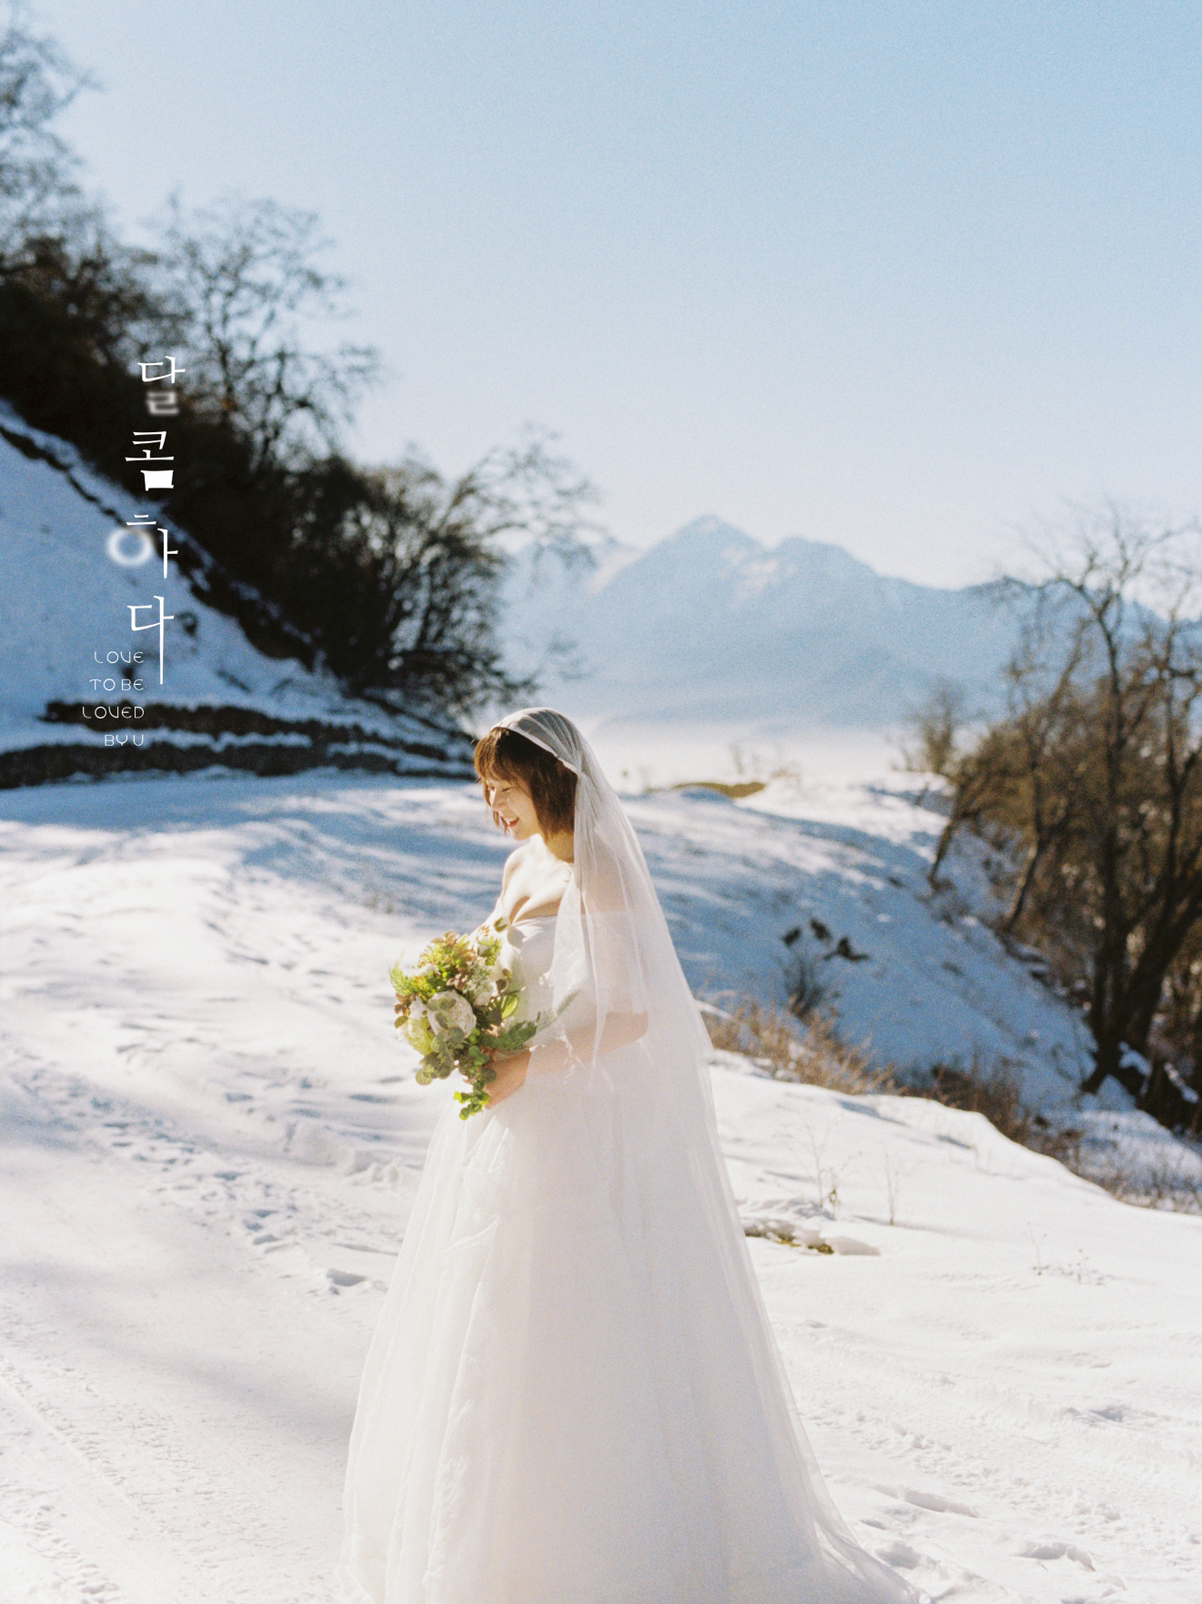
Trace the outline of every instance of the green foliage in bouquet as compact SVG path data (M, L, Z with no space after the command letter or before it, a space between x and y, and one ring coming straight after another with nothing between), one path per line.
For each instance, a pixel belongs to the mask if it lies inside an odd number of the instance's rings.
M491 1065L492 1054L520 1051L541 1027L542 1017L508 1023L519 1006L521 990L512 973L500 963L501 933L507 921L499 917L465 937L449 932L433 940L419 956L417 968L410 974L398 960L389 975L401 1007L395 1022L422 1057L416 1077L420 1085L447 1078L456 1070L470 1083L470 1092L455 1092L462 1120L487 1107L488 1087L496 1075Z

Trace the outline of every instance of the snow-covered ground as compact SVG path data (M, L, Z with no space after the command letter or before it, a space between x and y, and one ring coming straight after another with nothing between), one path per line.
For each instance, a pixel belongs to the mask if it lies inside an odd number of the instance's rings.
M0 796L3 1069L0 1073L0 1600L5 1604L273 1604L331 1600L342 1474L359 1370L444 1087L419 1089L393 1027L386 968L401 944L475 921L491 905L505 849L470 786L316 773L277 781L221 776L41 787ZM996 1134L981 1118L914 1099L850 1096L763 1079L740 1058L716 1054L713 1076L723 1135L755 1260L802 1412L834 1496L860 1538L937 1598L1194 1604L1202 1571L1202 1365L1202 1218L1130 1207ZM814 917L865 960L814 959L835 976L844 1023L898 1060L1005 1052L1046 1107L1068 1107L1076 1046L1071 1018L976 922L969 863L961 897L928 901L921 874L940 820L896 784L775 787L739 805L692 792L630 800L695 990L780 986L781 933Z
M163 567L161 526L130 529L130 521L158 515L155 507L94 472L69 443L31 427L0 401L0 785L74 772L106 773L130 765L140 748L155 768L199 767L211 759L270 772L272 755L282 768L334 762L333 752L397 772L461 776L470 770L470 744L449 720L389 712L370 702L346 696L333 674L257 650L237 621L204 600L214 565L184 534L170 527L169 549L190 559L188 580L174 556ZM34 750L43 761L24 766L12 759ZM159 595L167 622L153 630ZM264 615L271 608L240 586Z

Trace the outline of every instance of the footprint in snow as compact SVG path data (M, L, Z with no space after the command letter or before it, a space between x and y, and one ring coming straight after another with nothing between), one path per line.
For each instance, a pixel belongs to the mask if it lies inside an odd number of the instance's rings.
M1096 1570L1091 1557L1085 1550L1068 1543L1054 1541L1037 1544L1030 1544L1021 1551L1021 1557L1042 1561L1052 1561L1062 1558L1070 1559L1089 1571Z

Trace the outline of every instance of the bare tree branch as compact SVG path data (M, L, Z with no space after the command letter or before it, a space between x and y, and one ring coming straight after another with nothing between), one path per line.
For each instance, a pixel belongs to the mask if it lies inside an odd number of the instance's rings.
M302 463L323 450L337 450L342 426L350 420L354 403L381 374L380 359L375 349L344 343L327 352L308 349L304 325L341 318L346 281L316 264L331 242L321 235L317 215L283 207L271 200L228 199L188 215L172 196L156 278L167 309L161 332L188 350L209 404L220 409L252 442L257 464L272 461Z
M953 767L953 810L935 859L938 869L959 829L971 827L1010 849L1014 863L1009 906L999 923L1005 933L1021 932L1047 950L1066 985L1083 1000L1095 1047L1095 1068L1085 1085L1092 1091L1112 1074L1138 1092L1140 1077L1127 1066L1125 1047L1143 1054L1156 1027L1163 993L1202 912L1202 631L1195 615L1202 602L1202 535L1196 522L1151 525L1108 503L1050 546L1044 574L1012 590L1032 601L1009 671L1009 709Z

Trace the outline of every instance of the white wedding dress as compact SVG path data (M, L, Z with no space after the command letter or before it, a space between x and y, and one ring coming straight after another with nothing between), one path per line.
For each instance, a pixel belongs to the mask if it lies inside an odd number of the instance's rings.
M828 1499L794 1410L723 1172L695 1134L691 1083L656 1072L656 1000L650 996L644 1037L597 1056L576 1072L535 1074L498 1106L462 1122L448 1093L365 1368L346 1481L346 1537L339 1577L353 1604L901 1604L914 1598L904 1581L857 1546ZM503 959L521 978L526 1018L570 1002L556 1029L598 1014L604 982L576 963L570 993L560 985L571 930L584 930L596 961L605 936L580 909L589 897L587 866L583 899L570 887L558 917L519 920L505 931ZM622 945L660 952L635 922ZM560 745L586 771L592 753Z

